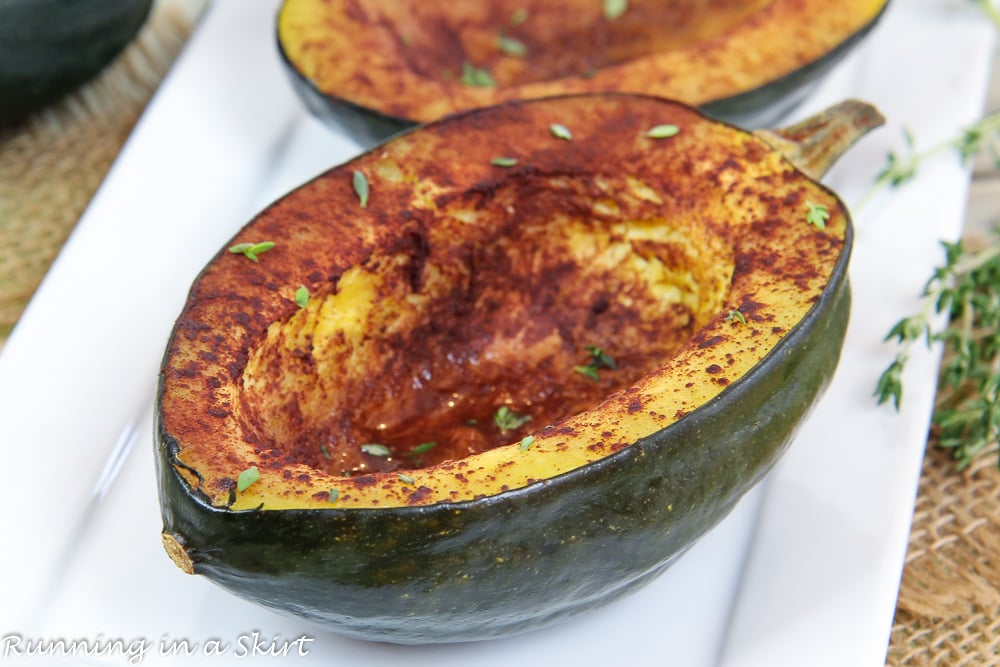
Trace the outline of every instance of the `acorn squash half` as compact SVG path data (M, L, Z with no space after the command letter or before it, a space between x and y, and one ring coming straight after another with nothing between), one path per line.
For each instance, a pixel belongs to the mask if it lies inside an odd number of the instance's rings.
M404 643L474 640L522 632L605 602L655 575L719 521L772 466L836 369L848 316L851 224L842 201L771 146L782 145L813 175L823 172L829 157L882 120L870 107L849 103L846 115L827 115L766 138L711 120L683 104L632 95L584 95L514 103L459 115L412 130L306 183L263 210L214 257L194 283L164 356L157 405L157 458L165 549L184 571L201 574L236 594L358 637Z
M151 0L0 0L0 125L13 123L57 100L100 72L131 42L146 20L153 4Z
M600 0L506 0L467 2L432 0L284 0L278 19L276 40L294 85L311 110L367 146L414 122L427 122L455 112L510 100L599 91L643 93L679 100L701 107L712 116L748 127L771 125L804 97L838 61L876 25L889 0L672 0L633 0L609 4Z

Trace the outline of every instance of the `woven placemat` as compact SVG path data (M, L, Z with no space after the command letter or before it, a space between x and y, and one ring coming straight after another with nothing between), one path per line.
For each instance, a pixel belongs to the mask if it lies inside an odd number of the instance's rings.
M997 447L980 455L968 469L958 473L949 453L933 445L933 437L924 461L887 663L894 666L975 666L1000 664L1000 497L1000 469L997 465Z
M183 13L168 8L155 11L137 39L116 62L97 79L67 99L18 127L0 131L0 346L99 185L143 109L187 37L191 27ZM995 452L980 457L970 469L958 473L946 452L931 446L925 459L887 661L891 666L1000 665L1000 509L1000 477ZM811 664L804 655L802 665Z

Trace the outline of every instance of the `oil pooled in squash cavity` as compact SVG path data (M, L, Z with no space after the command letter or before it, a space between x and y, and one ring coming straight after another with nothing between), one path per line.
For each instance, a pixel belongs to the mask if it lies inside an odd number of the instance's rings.
M338 476L436 465L519 440L529 433L596 406L603 398L663 364L706 320L719 314L733 270L731 248L700 221L624 218L607 200L569 193L576 185L556 181L527 198L519 197L516 211L499 195L492 205L470 207L455 201L429 229L416 224L390 254L373 257L343 274L338 282L285 322L274 324L263 344L251 352L240 397L262 441L270 442L284 460L302 463Z

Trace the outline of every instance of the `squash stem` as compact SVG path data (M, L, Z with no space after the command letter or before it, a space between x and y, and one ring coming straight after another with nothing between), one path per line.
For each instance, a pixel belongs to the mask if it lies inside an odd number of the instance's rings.
M840 103L789 127L772 130L766 129L756 130L755 134L779 151L807 176L817 180L827 172L841 155L866 133L884 124L885 118L872 104L852 99Z

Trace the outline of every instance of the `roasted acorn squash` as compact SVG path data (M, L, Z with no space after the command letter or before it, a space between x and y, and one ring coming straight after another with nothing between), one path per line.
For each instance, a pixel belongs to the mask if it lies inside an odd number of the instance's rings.
M889 0L707 0L635 0L618 4L625 12L609 14L601 0L534 0L461 2L434 0L284 0L278 19L277 40L294 85L314 113L344 129L362 144L372 143L412 123L430 121L451 113L513 99L528 99L561 94L606 91L646 93L699 105L711 115L749 128L771 124L795 104L877 23Z
M410 131L308 182L262 211L211 261L194 283L164 356L157 406L158 470L166 550L182 569L205 576L237 594L358 637L404 643L479 639L521 632L604 602L655 575L720 520L771 467L834 372L849 315L847 268L852 232L844 204L770 145L784 145L813 175L824 171L827 139L837 152L882 119L869 107L851 103L852 117L826 116L766 139L713 120L681 104L631 95L584 95L515 103L463 113Z
M152 0L0 0L0 125L18 120L56 100L100 72L133 38L145 21L152 5Z

